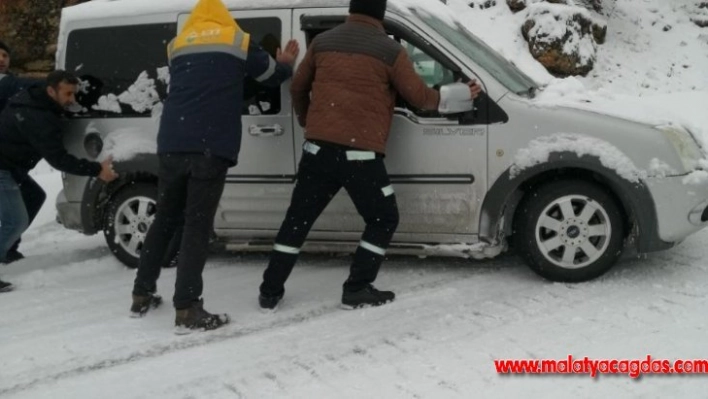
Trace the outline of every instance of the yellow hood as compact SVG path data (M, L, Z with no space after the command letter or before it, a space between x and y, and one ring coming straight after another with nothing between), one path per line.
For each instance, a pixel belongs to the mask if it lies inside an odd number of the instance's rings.
M221 0L199 0L185 24L182 30L175 39L174 46L175 50L186 46L199 45L228 45L237 44L243 51L247 51L249 42L249 36L242 31ZM233 43L238 33L241 33L244 40L239 43Z

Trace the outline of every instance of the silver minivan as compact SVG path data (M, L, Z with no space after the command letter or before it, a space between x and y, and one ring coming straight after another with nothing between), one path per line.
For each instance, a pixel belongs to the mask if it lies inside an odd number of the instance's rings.
M451 18L438 0L430 0L430 8L420 9L421 1L390 0L385 26L389 35L408 51L419 73L430 87L452 83L463 77L478 79L485 91L470 112L448 116L413 108L401 100L396 106L386 162L396 192L401 219L390 253L495 257L510 245L539 275L554 281L583 281L597 277L609 269L624 251L642 253L668 249L707 225L708 217L708 186L685 186L684 177L698 168L705 155L690 132L678 125L657 127L569 107L540 105L534 97L544 89ZM67 120L65 142L72 154L93 159L112 153L121 179L108 185L91 178L63 175L64 188L57 199L58 220L67 228L94 235L102 230L112 251L124 264L135 268L146 232L154 216L157 189L155 139L162 101L170 88L165 46L184 24L193 2L127 0L111 2L90 2L63 9L56 67L76 72L82 80L78 111ZM232 250L269 250L289 203L304 139L292 109L288 83L271 90L249 80L246 87L240 164L230 170L215 222L215 240ZM292 38L305 49L314 36L344 21L348 8L347 0L252 1L224 0L239 24L270 53ZM345 193L341 191L315 224L304 249L314 251L352 251L365 226Z

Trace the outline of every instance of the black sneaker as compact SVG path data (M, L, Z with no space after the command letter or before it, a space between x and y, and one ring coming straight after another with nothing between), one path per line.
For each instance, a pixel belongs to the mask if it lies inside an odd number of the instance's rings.
M11 283L0 280L0 292L8 292L13 290L14 288L14 287Z
M278 295L274 296L267 296L260 294L258 299L260 307L262 311L273 311L277 310L278 305L283 297L283 294Z
M1 263L6 264L10 264L17 261L21 260L25 258L23 254L20 252L16 250L9 250L6 255L6 259Z
M137 295L133 294L132 298L133 302L130 309L131 317L136 318L143 317L151 308L153 309L159 307L162 303L162 299L160 295L150 293L151 294L144 296Z
M204 331L209 330L213 330L223 326L229 323L231 318L226 314L212 314L203 309L203 300L193 303L191 307L184 309L177 309L176 312L175 324L176 328L175 332L178 334L187 334L195 330L200 330Z
M346 309L352 309L373 306L380 306L393 301L395 298L395 294L390 291L381 291L377 289L372 285L369 285L360 291L344 291L342 297L342 307Z

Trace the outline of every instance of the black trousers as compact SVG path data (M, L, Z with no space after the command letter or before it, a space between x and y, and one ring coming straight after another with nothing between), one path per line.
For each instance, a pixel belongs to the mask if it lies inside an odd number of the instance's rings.
M360 243L355 253L349 276L343 286L344 291L357 291L372 283L376 278L387 248L398 225L399 217L396 201L384 163L382 155L327 143L307 141L305 145L290 206L277 236L268 267L264 273L264 280L260 288L261 293L268 296L281 295L284 291L284 285L296 262L299 252L311 227L338 191L344 187L366 224Z
M203 291L202 273L207 259L210 235L213 229L214 218L224 187L226 174L229 167L229 161L223 158L198 154L189 154L169 153L160 156L157 210L155 219L147 235L142 251L133 293L137 295L145 295L156 291L156 284L171 241L182 227L182 239L180 245L174 296L173 301L175 308L182 309L190 307L192 303L199 300Z

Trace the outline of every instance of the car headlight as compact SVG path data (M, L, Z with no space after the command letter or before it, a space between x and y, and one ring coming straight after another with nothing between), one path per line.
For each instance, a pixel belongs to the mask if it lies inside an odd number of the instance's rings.
M685 171L689 172L699 167L704 156L704 153L699 144L691 133L681 126L666 125L664 126L657 126L657 127L671 143L674 147L679 156L684 167Z

